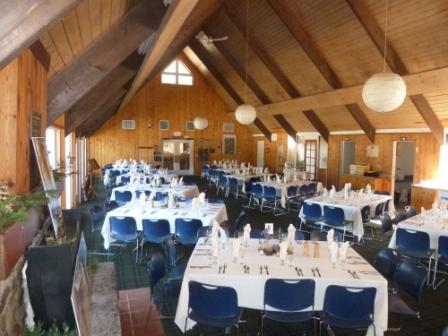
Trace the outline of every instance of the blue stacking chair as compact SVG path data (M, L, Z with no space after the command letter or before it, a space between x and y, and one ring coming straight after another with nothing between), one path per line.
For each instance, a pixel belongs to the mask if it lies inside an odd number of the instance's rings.
M143 190L137 190L135 191L136 199L139 199L141 194L144 193L147 198L150 197L151 193L151 191L149 190L141 191Z
M170 225L167 219L143 219L142 222L143 230L141 238L141 246L142 250L141 252L143 255L144 244L149 243L160 244L173 235L170 232Z
M313 203L303 202L302 205L302 217L300 221L300 225L299 227L300 231L302 228L302 224L304 223L308 225L312 226L316 223L323 220L321 207L319 204Z
M324 205L323 214L324 212L324 217L323 224L336 230L342 230L343 232L342 240L345 241L345 237L347 226L353 225L353 222L345 220L344 210L341 208L329 206Z
M197 233L200 227L204 226L203 225L201 220L197 219L176 218L175 223L175 233L177 242L183 245L195 245L197 241Z
M252 177L248 180L250 181L245 182L245 194L250 196L251 194L252 189L252 185L255 183L260 182L260 180L261 180L259 176L255 176L257 177Z
M252 200L257 200L259 206L260 205L263 198L263 186L257 183L253 183L251 188L249 201L248 206L250 208L252 204Z
M405 208L406 218L408 218L412 217L416 215L416 209L412 206L406 206Z
M225 193L223 194L227 194L227 189L229 185L227 177L223 175L223 176L220 177L217 186L217 190L216 194L218 195L220 190L221 190Z
M168 269L169 269L167 278L171 280L182 280L186 269L186 265L177 265L179 258L177 254L176 243L172 238L165 240L162 244L165 254L165 255L168 260Z
M209 177L209 173L210 167L207 165L203 165L202 168L201 174L201 178L205 178L208 179Z
M130 176L122 176L121 179L121 183L124 184L129 184L130 180Z
M438 251L437 249L438 254L435 261L436 262L434 274L433 279L433 288L436 289L444 282L446 281L446 279L442 279L438 284L436 284L436 280L439 264L441 264L446 267L448 266L448 236L439 236L438 243Z
M277 210L277 206L279 199L277 195L276 190L274 187L270 186L265 186L263 189L263 196L261 206L261 210L263 213L263 208L267 206L264 204L271 204L271 206L268 206L269 207L273 209L274 216Z
M227 186L226 195L224 196L228 197L232 192L235 196L235 198L238 198L240 190L240 187L238 179L234 178L228 178L228 182Z
M210 285L194 281L189 281L189 290L188 313L185 323L187 323L187 319L191 319L201 325L218 328L225 328L226 334L230 334L233 326L237 327L242 314L242 309L238 307L238 300L236 290L230 287L218 286Z
M409 259L402 261L397 267L394 274L394 280L396 291L393 292L389 291L388 296L388 301L389 313L404 316L417 318L420 327L421 329L420 320L420 315L418 308L421 303L423 290L428 277L428 273L424 268L419 266L415 260ZM416 301L417 310L415 310L410 307L403 301L399 295L400 290L404 290L409 296L413 297Z
M392 224L392 220L389 215L389 214L385 212L382 214L376 219L371 220L370 225L373 229L377 231L377 234L380 241L382 241L382 236L383 238L384 234L392 230L393 228Z
M208 202L210 204L225 204L224 200L218 199L209 199Z
M125 191L115 190L114 194L115 196L115 200L118 204L123 205L129 202L131 202L132 198L132 193L129 191Z
M374 237L374 232L373 228L371 224L371 209L369 205L365 205L361 210L361 215L362 221L364 226L366 226L370 227L372 236L373 239Z
M154 201L160 202L164 202L167 201L168 197L168 193L167 192L163 192L157 191L155 196Z
M315 182L311 182L313 183L308 184L307 190L308 192L308 196L312 197L316 195L317 191L317 183Z
M401 228L397 228L396 233L396 244L398 252L402 255L408 257L415 259L419 261L422 259L428 259L428 273L431 269L432 257L435 251L430 248L430 240L428 232L410 230ZM428 286L429 284L429 276L428 278Z
M320 314L321 320L321 325L328 327L334 327L346 329L367 329L371 324L375 330L374 321L374 304L376 293L376 288L371 287L361 288L331 285L325 290L323 309Z
M385 248L380 249L375 258L375 263L377 271L383 275L388 281L393 281L396 269L401 259L397 251L393 249L385 247Z
M305 237L303 232L299 230L297 230L295 231L295 235L294 239L297 241L301 241L305 240Z
M302 184L298 189L297 192L301 201L302 202L308 198L308 188L306 184Z
M272 279L268 279L265 284L264 293L264 298L263 313L261 317L261 335L264 335L264 319L268 319L284 323L299 323L308 321L314 318L314 308L315 286L315 281L310 279L296 280Z
M407 216L406 218L406 213L402 212L397 212L395 218L395 220L396 224L397 224L405 220L406 220Z
M298 191L298 186L292 185L287 188L286 200L286 204L289 212L290 209L291 211L290 204L297 205L298 209L296 210L298 210L300 206L300 202L299 198L300 198Z
M136 222L133 217L116 217L112 216L109 218L110 224L110 235L112 239L118 242L122 242L125 245L130 242L136 241L136 261L138 260L139 246L138 235L137 231Z

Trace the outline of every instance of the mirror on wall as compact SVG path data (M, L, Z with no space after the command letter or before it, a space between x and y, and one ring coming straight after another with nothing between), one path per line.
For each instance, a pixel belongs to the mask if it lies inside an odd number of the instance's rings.
M341 144L341 170L342 174L350 174L350 165L354 164L355 162L355 142L348 140L343 140Z

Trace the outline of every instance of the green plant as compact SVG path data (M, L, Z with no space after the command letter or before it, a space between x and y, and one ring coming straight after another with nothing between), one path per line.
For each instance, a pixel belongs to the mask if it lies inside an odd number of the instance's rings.
M46 204L48 200L46 196L41 192L33 192L22 196L20 195L3 195L0 199L0 229L7 224L13 222L20 222L26 220L27 216L27 211L31 208L35 208Z
M64 322L60 327L56 322L49 328L51 329L45 330L43 327L41 322L38 322L33 330L27 329L23 332L22 336L63 336L61 335L68 336L77 336L77 332L74 330L70 329L70 327Z
M73 166L75 162L75 158L71 156L67 156L65 160L63 159L59 161L55 169L52 170L55 181L61 181L64 177L77 174L77 173L74 169L73 171Z

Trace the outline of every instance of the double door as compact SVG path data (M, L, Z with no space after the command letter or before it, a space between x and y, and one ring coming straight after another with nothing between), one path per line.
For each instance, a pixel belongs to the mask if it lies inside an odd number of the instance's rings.
M172 173L180 175L194 175L194 155L193 140L186 140L168 139L162 141L162 167L167 168Z

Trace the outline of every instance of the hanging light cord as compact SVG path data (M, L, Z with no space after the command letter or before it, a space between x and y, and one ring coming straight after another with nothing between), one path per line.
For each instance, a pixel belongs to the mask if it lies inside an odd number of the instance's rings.
M386 62L387 44L387 40L388 26L389 8L389 1L387 0L385 0L386 8L386 16L384 34L384 45L383 64L383 72L386 72Z
M248 68L248 54L249 34L249 14L248 16L249 8L249 0L246 0L246 35L245 54L245 102L247 103L248 88L247 88Z

